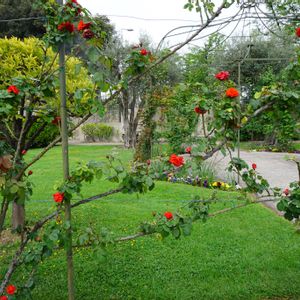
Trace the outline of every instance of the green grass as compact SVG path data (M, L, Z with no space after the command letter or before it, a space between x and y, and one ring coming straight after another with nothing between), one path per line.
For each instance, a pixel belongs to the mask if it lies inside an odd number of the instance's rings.
M300 299L300 236L296 234L294 226L261 205L253 205L208 219L206 223L196 222L191 236L177 240L170 238L161 241L157 236L140 238L136 240L109 246L106 261L102 261L92 249L77 249L74 256L76 277L76 299L238 299L268 299L277 298ZM157 182L156 187L153 191L141 196L120 194L84 205L73 210L73 221L79 232L89 223L97 230L105 226L117 236L123 236L137 232L139 223L144 220L152 220L151 211L173 211L197 195L209 197L211 190L180 184L173 184L165 182ZM36 184L36 192L32 202L28 202L27 214L31 219L35 219L53 209L52 191L53 181L61 179L60 147L56 147L32 168L34 172L30 179ZM47 260L39 267L37 285L33 293L33 299L67 299L65 258L63 251L57 251L54 256ZM105 155L112 152L112 147L92 146L72 146L70 150L72 165L78 160L104 159ZM113 184L102 181L85 186L84 195L91 195L113 187ZM4 247L0 259L0 275L12 252L12 246ZM236 200L238 194L231 192L220 192L219 197L230 205ZM127 161L133 156L130 151L120 150L120 157ZM224 202L212 206L212 211L224 208ZM48 200L43 202L36 202L37 198ZM35 151L29 151L28 158L33 155ZM12 282L17 282L20 274Z
M241 142L240 145L241 149L246 151L257 150L265 149L266 147L267 146L263 145L263 142L255 141L249 141L245 142ZM300 142L298 141L294 142L293 143L294 150L300 150Z

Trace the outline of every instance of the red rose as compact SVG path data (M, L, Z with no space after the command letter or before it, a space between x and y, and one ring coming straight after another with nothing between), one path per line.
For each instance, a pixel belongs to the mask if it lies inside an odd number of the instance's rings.
M8 297L4 295L2 295L1 297L0 295L0 300L8 300Z
M222 71L218 73L215 75L215 79L216 78L220 80L223 81L228 79L230 75L228 71Z
M173 214L170 212L165 212L164 215L167 219L168 220L172 219L173 218Z
M199 107L195 107L194 110L197 114L204 114L208 111Z
M64 197L64 193L56 192L58 193L53 194L53 198L56 203L61 203L63 201Z
M177 154L172 154L169 159L169 162L175 166L177 167L181 167L184 163L184 158L176 155Z
M28 171L28 176L32 175L33 173L33 171L31 170Z
M147 55L148 53L148 51L144 48L140 50L140 54L143 56Z
M57 125L61 122L61 117L58 116L54 118L51 122L52 124Z
M191 152L191 147L187 147L185 150L186 153L190 154Z
M64 22L58 25L58 30L63 31L69 31L70 33L74 32L75 28L73 24L71 22L67 21L68 22Z
M239 96L239 94L238 90L237 90L234 88L230 88L226 90L226 96L230 98L234 98Z
M13 285L8 285L6 288L6 290L7 294L11 295L15 294L16 291L16 287Z
M19 93L19 92L18 88L14 85L11 85L7 88L7 92L11 93L11 92L15 94L16 95L20 94Z
M296 36L300 37L300 27L299 27L298 28L297 27L295 31L296 35Z
M285 188L283 192L287 197L289 194L289 189L287 188L286 189Z
M151 160L149 158L147 161L147 165L150 165L151 164Z
M257 167L258 166L254 163L252 163L252 168L254 171Z
M85 23L84 24L83 20L80 20L77 26L78 31L82 31L86 29L89 29L91 25L91 22Z
M21 151L21 154L24 155L28 152L26 151L25 149Z
M88 39L90 39L94 37L94 33L89 29L85 29L83 33L83 38Z

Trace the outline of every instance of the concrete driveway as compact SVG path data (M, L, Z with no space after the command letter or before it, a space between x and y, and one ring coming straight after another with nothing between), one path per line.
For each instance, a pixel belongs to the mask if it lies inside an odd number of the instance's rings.
M256 171L266 179L267 179L271 187L278 187L283 189L289 186L289 182L297 181L299 180L297 167L295 163L286 159L289 157L295 156L300 160L300 154L277 153L267 152L241 151L240 154L241 159L245 160L250 166L254 162L257 166ZM215 164L217 175L223 180L230 181L233 179L237 180L238 179L226 170L230 159L229 155L224 157L221 153L217 153L209 160ZM276 203L268 202L267 205L269 207L276 210ZM237 157L236 151L233 156Z

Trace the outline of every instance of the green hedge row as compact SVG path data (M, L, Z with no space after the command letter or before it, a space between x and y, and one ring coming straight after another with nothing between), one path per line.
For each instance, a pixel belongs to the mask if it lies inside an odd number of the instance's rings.
M82 126L82 130L84 134L87 141L94 141L92 142L101 141L106 141L110 140L113 135L113 127L104 124L98 123L90 123Z

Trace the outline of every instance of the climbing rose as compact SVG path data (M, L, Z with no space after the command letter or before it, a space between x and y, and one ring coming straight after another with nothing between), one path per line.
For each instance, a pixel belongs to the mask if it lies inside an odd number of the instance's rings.
M54 194L53 193L53 198L56 203L61 203L63 201L64 197L64 193L60 193L58 192Z
M91 22L85 23L84 24L83 20L80 20L77 27L78 31L82 31L86 29L89 29L91 24Z
M71 8L75 7L73 6L77 7L76 15L79 15L81 12L80 4L76 1L78 0L70 0L66 5Z
M204 114L208 111L199 107L195 107L194 110L197 114Z
M176 155L177 154L172 154L169 159L169 162L175 166L177 167L181 167L184 163L184 158Z
M83 38L88 39L90 39L94 37L94 33L89 29L85 29L83 33Z
M1 297L0 295L0 300L8 300L8 297L4 295L2 295Z
M164 216L169 220L173 218L173 214L170 212L166 212L165 211Z
M14 85L11 85L7 88L7 92L11 93L11 92L15 94L16 95L20 94L19 93L19 92L18 88Z
M73 24L71 22L67 21L68 22L64 22L58 25L58 30L63 31L63 30L68 31L71 33L73 32L75 28Z
M147 165L150 165L151 164L151 160L149 158L147 161Z
M216 78L220 80L223 81L228 79L230 75L228 71L222 71L218 73L215 75L215 79Z
M237 91L235 88L228 88L226 91L226 96L232 98L238 97L239 95L238 89Z
M287 197L289 194L289 189L287 188L286 189L285 188L283 192Z
M52 124L57 125L61 122L61 117L57 116L51 121Z
M258 166L254 163L252 163L252 168L254 171L257 167Z
M21 154L24 155L28 152L24 149L25 150L22 150Z
M298 37L300 37L300 27L296 28L295 32Z
M12 295L14 295L16 291L16 287L13 285L8 285L6 288L6 290L7 294Z
M186 153L191 154L191 147L187 147L185 150Z
M143 56L147 55L148 53L148 51L147 50L143 48L143 49L140 50L140 54Z
M33 171L31 170L28 171L28 176L32 175L33 173Z

